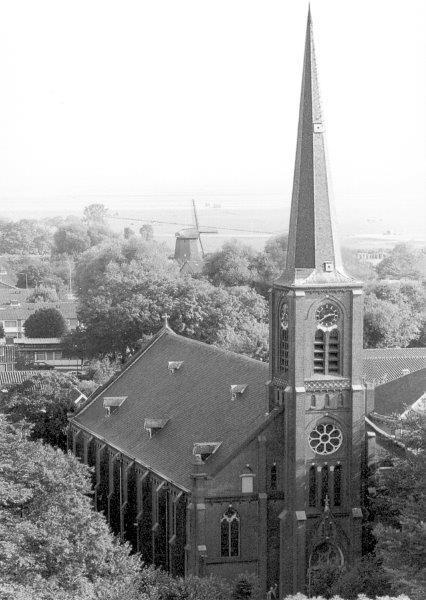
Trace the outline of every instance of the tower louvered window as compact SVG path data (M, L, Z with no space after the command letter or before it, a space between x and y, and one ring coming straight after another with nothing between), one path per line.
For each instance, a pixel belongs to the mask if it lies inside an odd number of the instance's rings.
M271 467L270 478L270 487L273 491L277 489L277 466L275 462L274 462Z
M339 332L336 328L329 333L328 354L328 372L332 374L337 374L340 372L339 341Z
M315 334L314 351L314 373L321 374L325 374L325 333L321 330L317 330Z
M221 557L235 557L239 555L240 535L240 518L236 510L230 505L222 516L221 521Z
M340 374L340 337L338 329L334 329L331 331L324 331L321 329L317 329L315 333L314 346L314 374L328 374L335 375Z

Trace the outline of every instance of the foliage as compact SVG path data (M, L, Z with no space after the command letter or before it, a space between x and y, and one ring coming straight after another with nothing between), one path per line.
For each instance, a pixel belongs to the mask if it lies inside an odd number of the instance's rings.
M9 425L3 420L0 424L0 515L0 579L4 595L15 588L18 598L61 598L68 600L80 598L114 598L103 591L125 584L130 592L138 574L138 558L129 556L129 546L122 545L112 536L102 515L93 511L89 495L91 487L88 468L82 465L73 457L42 443L29 440L26 430ZM56 595L51 593L51 589L59 591ZM29 591L34 588L34 595Z
M257 273L258 280L268 286L281 275L285 268L287 252L288 236L287 234L282 234L271 238L266 242L264 251L257 254L254 258L253 265Z
M39 285L27 298L27 302L33 303L42 302L57 302L59 299L58 294L55 288L49 287L43 285Z
M294 594L288 595L282 600L325 600L324 596L310 596L309 598L305 595L301 593ZM409 596L403 594L396 596L377 596L371 600L410 600ZM363 594L358 594L358 600L370 600ZM333 600L345 600L347 599L336 595L333 598Z
M220 345L226 337L226 332L231 330L244 336L258 329L258 324L266 321L267 309L265 300L250 288L240 288L229 291L224 288L216 288L206 280L180 276L175 263L169 260L165 249L155 242L146 242L133 236L130 240L92 250L85 254L76 271L80 302L79 319L85 326L85 339L80 341L86 345L88 355L109 355L123 359L137 348L139 339L146 339L160 329L163 315L168 313L171 327L178 333L206 342ZM250 352L255 352L256 343Z
M194 576L189 576L185 578L174 578L164 571L151 566L143 568L140 575L139 587L140 591L145 594L148 600L231 600L231 587L227 582L211 576L202 578Z
M16 423L23 420L32 425L31 434L31 439L40 439L52 445L66 450L67 440L68 413L75 410L74 400L78 395L77 388L82 391L84 387L73 375L60 373L55 371L49 371L34 375L28 380L10 387L7 393L2 395L0 402L0 410Z
M380 279L401 279L406 278L418 280L424 278L426 273L426 249L416 250L405 244L399 244L393 248L390 254L381 261L377 266L377 272Z
M17 287L22 288L31 288L39 286L50 271L49 264L39 258L35 258L31 257L26 259L17 265L19 271L17 274Z
M27 219L23 219L18 221L0 221L0 254L23 255L31 254L44 255L49 253L52 245L50 228L43 224L35 220Z
M342 568L331 565L323 565L311 570L310 575L309 590L311 594L324 596L325 598L329 598L333 595L331 591L334 585L341 576L343 572Z
M4 323L0 322L0 338L4 338L5 337L5 333L4 329L3 324Z
M250 247L241 244L235 240L224 243L220 250L208 256L205 260L203 271L206 276L213 285L238 286L250 284L256 276L252 263L254 259L254 252Z
M101 203L93 203L84 208L83 215L84 213L84 218L87 222L92 223L96 223L100 224L104 222L108 214L108 209Z
M76 256L81 254L90 247L91 241L87 231L87 227L79 223L70 223L62 225L58 228L54 235L54 251L58 254L66 254L72 256Z
M44 338L61 337L66 332L67 328L64 318L59 310L51 307L49 308L40 308L30 315L25 321L24 326L26 337L31 338Z
M364 347L406 347L414 340L418 339L424 325L424 319L425 294L420 282L403 281L397 282L376 282L366 289L364 320Z
M257 577L251 574L242 574L237 577L233 587L231 599L234 600L243 600L250 599L255 600L262 598L263 600L263 595L261 596L259 584Z
M392 457L393 466L380 474L382 484L378 487L376 499L376 514L379 522L374 531L377 541L376 551L380 557L386 570L390 573L394 585L411 596L412 600L423 598L422 592L426 586L426 573L424 567L426 563L426 418L413 412L401 422L400 440L405 444L407 451L401 457ZM384 522L381 518L381 510L384 504L386 513L393 518Z
M389 576L384 569L380 561L373 555L367 555L361 559L349 570L341 575L331 586L329 596L334 596L339 595L348 600L355 600L360 593L373 598L379 595L384 594L390 594L394 592Z
M65 358L78 358L83 361L87 358L88 354L87 345L88 347L88 338L86 330L80 326L77 327L66 332L61 341L62 351L62 356Z
M152 225L148 224L144 224L139 230L139 233L141 237L144 241L152 241L154 238L154 231Z
M113 361L106 357L99 359L93 359L85 364L84 380L85 379L93 381L99 385L102 385L111 379L120 369L120 365L117 361Z

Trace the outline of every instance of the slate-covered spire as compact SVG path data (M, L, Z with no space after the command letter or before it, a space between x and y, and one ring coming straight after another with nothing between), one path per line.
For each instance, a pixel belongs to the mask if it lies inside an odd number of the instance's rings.
M280 281L284 283L293 283L305 281L315 283L339 281L350 279L344 272L341 261L339 245L337 240L331 202L330 178L327 163L324 134L324 123L321 106L313 37L312 18L309 10L307 25L301 95L296 156L289 232L288 251L285 271Z

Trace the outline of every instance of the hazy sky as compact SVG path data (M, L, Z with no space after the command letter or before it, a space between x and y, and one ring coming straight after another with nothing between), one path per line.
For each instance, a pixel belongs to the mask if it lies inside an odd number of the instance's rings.
M178 201L188 197L220 197L228 193L232 199L289 203L292 183L307 6L303 0L1 0L0 5L0 210L36 208L54 210L101 200L116 209L137 207L140 203L169 194ZM359 210L374 215L390 210L420 214L425 202L426 158L426 135L425 0L315 0L311 3L335 197L339 212Z

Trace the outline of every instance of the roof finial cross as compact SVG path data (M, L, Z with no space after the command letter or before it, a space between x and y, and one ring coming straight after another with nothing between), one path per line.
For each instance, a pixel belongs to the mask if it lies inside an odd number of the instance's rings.
M166 313L162 316L163 322L163 326L165 327L169 327L169 323L168 320L170 317L170 315Z

